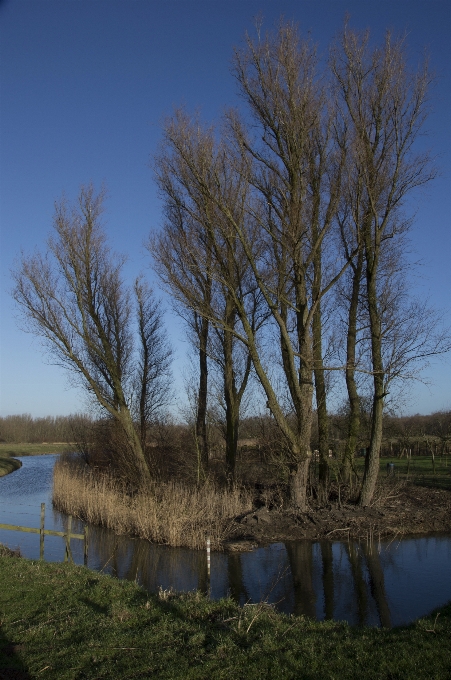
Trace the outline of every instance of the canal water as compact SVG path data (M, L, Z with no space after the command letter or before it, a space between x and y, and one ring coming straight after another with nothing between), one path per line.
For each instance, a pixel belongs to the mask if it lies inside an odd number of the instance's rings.
M230 595L241 604L267 601L283 612L323 619L346 620L352 625L395 626L407 624L451 600L451 534L377 543L369 543L314 541L280 542L245 553L212 553L210 592L214 600ZM135 580L151 592L172 588L178 591L203 590L208 589L206 554L201 551L155 545L143 540L121 536L97 527L90 527L88 567L123 579ZM51 502L53 466L57 455L22 457L22 468L0 479L0 523L34 527L39 527L41 501L46 503L45 529L62 530L66 526L67 516L53 510ZM23 555L30 558L39 558L39 535L0 529L0 542L13 548L19 546ZM61 562L64 558L64 542L62 538L45 536L45 560ZM75 562L83 564L83 541L73 539L71 546ZM82 534L83 523L76 521L72 530Z

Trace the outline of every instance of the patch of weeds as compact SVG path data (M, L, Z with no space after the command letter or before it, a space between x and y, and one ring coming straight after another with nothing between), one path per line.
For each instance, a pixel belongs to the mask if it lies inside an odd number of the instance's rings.
M0 544L0 557L21 557L20 548L18 547L14 549L10 549L9 547L5 546L2 544Z

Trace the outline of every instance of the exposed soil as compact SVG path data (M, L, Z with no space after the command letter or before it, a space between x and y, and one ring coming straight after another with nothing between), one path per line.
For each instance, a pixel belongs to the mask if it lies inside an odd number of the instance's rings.
M340 540L349 538L359 540L366 539L373 540L393 538L409 535L427 534L451 531L451 491L404 484L385 489L372 506L362 508L351 502L330 502L326 505L312 501L307 513L296 513L283 511L275 507L265 505L253 511L236 518L228 541L224 547L229 550L246 550L272 542L302 539L317 539Z

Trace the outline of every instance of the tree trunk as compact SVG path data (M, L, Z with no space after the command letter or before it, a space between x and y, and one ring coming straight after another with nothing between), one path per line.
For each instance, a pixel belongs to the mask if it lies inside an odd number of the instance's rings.
M372 500L377 481L379 470L380 451L382 439L384 396L384 375L382 353L381 322L378 308L376 282L377 258L373 257L373 261L367 264L367 291L371 333L371 342L373 377L374 388L370 444L365 461L365 469L359 501L359 505L368 506Z
M318 429L319 467L319 495L325 502L329 477L329 426L327 408L326 386L323 357L322 336L322 314L320 297L322 286L322 257L321 248L318 248L314 258L314 277L312 289L313 300L316 305L312 320L313 362ZM312 227L313 238L316 243L319 239L316 218ZM316 200L317 206L315 214L319 211L319 204Z
M233 358L233 334L228 330L224 328L223 343L224 367L224 395L226 407L226 426L225 431L226 453L226 470L227 482L230 486L235 478L236 459L238 440L240 397L237 392ZM235 325L235 318L236 314L234 305L231 296L227 296L225 315L227 327L232 329Z
M306 512L308 508L307 499L307 491L309 468L311 457L311 455L296 463L291 464L290 469L290 477L289 481L290 487L291 504L296 511Z
M312 425L313 373L312 369L313 357L312 338L308 329L305 324L305 310L299 305L298 323L299 353L301 358L298 375L298 388L293 390L294 399L297 415L297 432L296 442L291 444L290 486L291 500L294 509L304 512L308 509L307 498L307 490L309 475L309 467L311 459L311 450L310 446Z
M359 505L364 507L369 505L372 501L379 473L380 457L380 450L382 438L383 412L383 404L384 394L375 395L373 399L373 409L370 445L365 460L365 465L364 474L359 501Z
M235 480L236 468L236 461L238 440L239 420L239 416L231 408L230 411L226 413L226 471L227 481L229 485L232 485Z
M226 472L228 484L232 484L235 478L236 460L238 440L239 420L239 405L234 387L234 380L230 385L232 369L226 370L224 394L226 403L226 425L225 432L226 454Z
M199 472L205 476L208 470L208 457L207 410L208 378L207 347L209 327L208 319L200 318L199 322L200 326L198 337L199 337L199 385L196 424L196 434L197 444L200 454L200 468Z
M313 341L314 371L315 389L317 410L319 448L319 481L323 496L327 493L327 489L329 477L329 426L327 409L325 376L323 366L322 347L321 313L319 307L313 318Z
M134 425L130 412L127 407L123 407L120 411L117 412L116 420L121 426L126 438L126 440L133 458L132 464L136 466L136 471L141 484L144 486L148 485L152 480L152 476L147 463L141 444L140 437Z
M363 265L363 249L361 248L358 254L357 264L353 270L353 283L348 315L347 347L346 370L345 374L349 403L349 418L348 435L345 447L343 462L343 475L345 482L349 482L350 478L352 462L356 449L358 440L360 425L360 400L355 379L356 351L357 329L357 319L359 296Z

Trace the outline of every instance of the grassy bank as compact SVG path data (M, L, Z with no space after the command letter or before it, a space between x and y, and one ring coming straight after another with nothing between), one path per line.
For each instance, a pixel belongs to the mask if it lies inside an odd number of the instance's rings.
M394 476L401 481L408 481L418 485L451 490L451 461L450 456L436 456L434 461L430 456L412 456L412 458L385 457L380 459L380 477L383 478L387 476L387 464L394 464ZM359 473L363 475L364 463L364 458L357 458L355 461L355 466Z
M51 454L64 452L68 450L68 444L62 442L52 443L40 443L36 444L20 443L6 443L2 442L0 445L0 457L23 456L29 456Z
M6 443L2 442L0 445L0 477L4 476L16 470L21 467L22 463L14 458L14 456L30 456L56 453L60 453L67 450L68 445L63 443L28 444Z
M240 489L219 490L212 484L205 484L200 489L187 487L180 483L162 483L144 492L131 496L112 479L106 476L101 477L94 475L87 469L60 459L54 467L53 502L56 509L83 519L89 523L107 527L120 534L131 534L154 542L197 549L204 548L206 535L210 535L212 549L219 549L227 535L230 519L252 509L252 494Z
M21 467L22 463L14 458L3 457L0 453L0 477L4 476L16 470Z
M310 679L409 680L449 678L451 673L451 605L442 609L439 616L424 619L407 628L388 630L350 627L336 622L321 623L281 615L264 605L250 606L240 609L231 599L213 603L200 594L173 595L164 592L157 596L149 595L132 582L121 581L69 564L41 563L10 557L0 557L0 573L1 581L0 676L28 678L47 678L51 680L158 678L177 679L259 679L306 678ZM12 669L23 672L14 676Z

